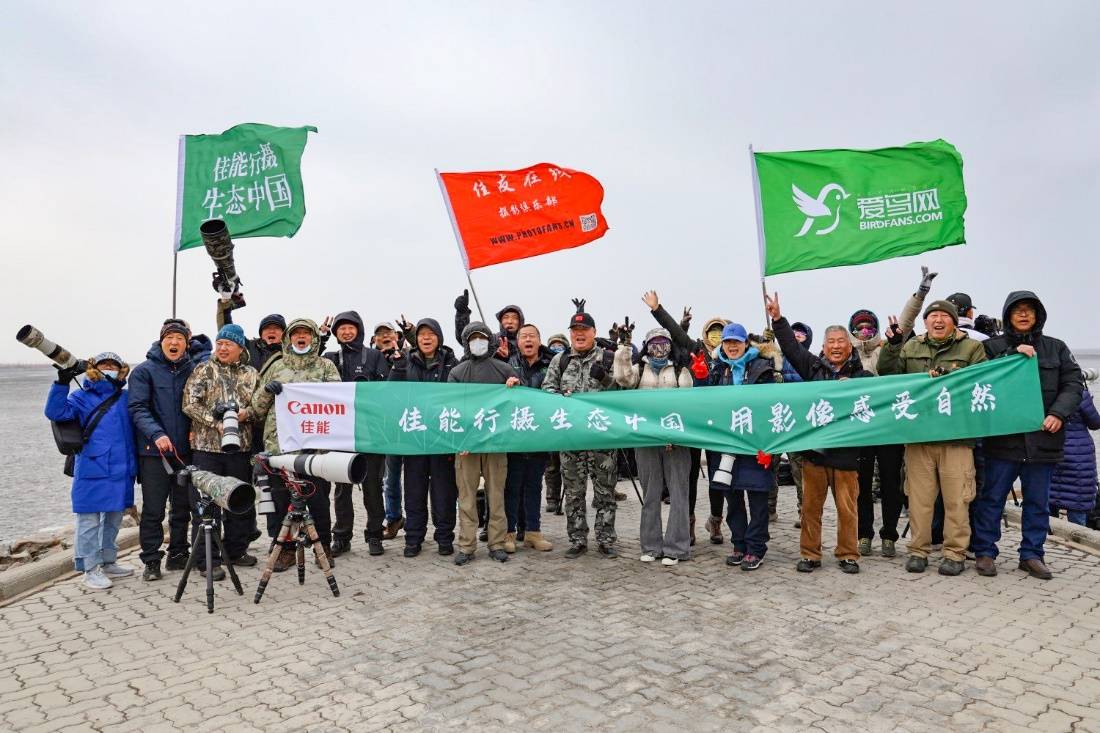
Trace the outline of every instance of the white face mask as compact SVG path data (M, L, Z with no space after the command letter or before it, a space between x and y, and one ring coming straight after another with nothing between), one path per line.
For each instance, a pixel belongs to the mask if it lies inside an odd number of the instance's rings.
M292 350L295 354L303 355L308 354L311 349L311 345L308 345L302 348L292 344L291 346Z
M119 373L119 371L115 370L100 370L100 372L103 376L117 381Z
M476 339L471 339L469 342L470 353L475 356L483 356L488 353L489 342L485 339L480 338Z

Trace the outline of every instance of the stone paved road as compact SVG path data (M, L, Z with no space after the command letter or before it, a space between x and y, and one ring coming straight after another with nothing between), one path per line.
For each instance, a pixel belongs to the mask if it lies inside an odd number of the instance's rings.
M522 551L502 566L481 555L470 567L457 568L430 545L414 561L400 557L398 539L383 558L368 558L362 545L336 568L344 595L334 600L317 570L299 587L292 571L275 577L261 605L250 602L259 571L244 569L245 598L219 583L216 615L206 614L202 587L196 578L179 606L170 601L178 572L153 585L127 579L107 593L89 594L71 579L0 610L0 730L381 730L385 729L684 730L964 731L1001 730L1100 731L1100 561L1053 543L1047 547L1056 578L1043 584L1015 570L1010 552L999 562L1000 577L907 575L901 559L865 558L860 576L845 576L831 564L811 576L797 575L793 491L786 489L768 558L760 570L749 574L723 565L728 545L698 544L696 560L668 570L636 561L638 508L632 493L619 512L623 557L612 562L592 554L572 563L563 559L560 546L550 555ZM564 532L561 518L551 517L547 532L560 542Z

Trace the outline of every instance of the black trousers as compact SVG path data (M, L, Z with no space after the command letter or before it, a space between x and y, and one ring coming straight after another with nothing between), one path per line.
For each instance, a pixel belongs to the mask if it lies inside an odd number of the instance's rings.
M455 538L456 508L458 495L453 454L405 456L405 503L406 521L404 529L406 545L417 546L423 543L426 535L430 500L430 510L432 522L435 528L434 539L439 546L452 546Z
M385 471L386 456L379 454L365 454L367 458L367 475L362 484L363 503L367 513L366 539L381 539L385 510L383 498L383 479ZM332 529L333 538L350 540L353 534L354 514L353 485L341 483L334 484L333 497L335 512L335 522Z
M305 491L313 491L306 501L307 506L312 517L321 543L326 546L331 546L330 483L319 478L309 477L303 479L309 482L305 487ZM275 512L266 515L268 535L273 539L277 538L291 501L290 491L279 474L271 474L270 484L273 501L275 505Z
M696 508L698 489L698 483L701 467L701 449L695 448L689 448L690 461L689 486L689 513L694 516Z
M254 505L245 514L224 513L216 504L213 508L213 515L222 527L225 549L231 558L238 558L245 554L256 529L256 515ZM252 470L250 464L251 455L247 453L220 453L200 451L194 451L192 463L197 468L223 476L231 476L251 484L252 478ZM192 551L198 553L197 565L201 570L205 564L204 532L200 531ZM223 562L216 544L212 549L212 562L216 566ZM201 525L199 517L194 515L191 526L196 527ZM192 506L197 500L197 490L192 486Z
M187 555L189 548L189 524L191 516L190 498L187 490L179 486L174 475L166 472L159 457L141 456L139 460L139 475L142 487L142 508L139 533L141 547L140 560L146 564L160 562L164 555L160 548L164 540L163 524L166 513L166 506L170 504L168 556Z
M902 505L901 470L904 454L904 445L882 445L862 448L860 452L858 474L859 487L858 502L858 536L861 540L874 538L874 517L873 480L875 464L877 459L879 470L882 512L882 527L880 531L880 538L894 541L898 541L898 524Z

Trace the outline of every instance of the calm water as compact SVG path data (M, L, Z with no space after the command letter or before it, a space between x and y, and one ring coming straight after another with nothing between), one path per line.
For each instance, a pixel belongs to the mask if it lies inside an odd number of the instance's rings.
M4 404L4 418L0 424L0 540L7 540L41 530L70 525L72 519L69 492L70 480L62 474L63 457L56 451L49 426L42 413L46 396L56 371L50 366L0 366L0 404ZM1082 366L1100 369L1100 350L1077 353ZM1099 391L1093 382L1093 392Z

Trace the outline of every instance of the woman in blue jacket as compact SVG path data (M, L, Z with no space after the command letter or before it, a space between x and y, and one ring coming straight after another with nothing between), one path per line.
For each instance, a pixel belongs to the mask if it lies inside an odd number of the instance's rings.
M1058 517L1061 509L1066 509L1067 520L1072 523L1085 526L1088 513L1096 506L1098 476L1097 472L1096 449L1090 430L1100 430L1100 415L1089 391L1084 389L1079 409L1069 416L1065 424L1065 444L1063 461L1055 466L1051 484L1049 504L1051 517Z
M84 572L84 585L90 589L101 590L112 587L111 578L131 576L133 568L118 564L116 539L125 509L134 505L134 479L137 469L133 432L128 410L127 392L123 387L130 367L116 353L104 352L89 360L82 387L69 395L69 383L76 375L75 371L60 369L57 381L51 387L45 408L45 416L52 421L78 420L85 429L107 400L115 400L105 410L80 453L76 455L71 497L73 510L76 515L75 544L75 568Z

